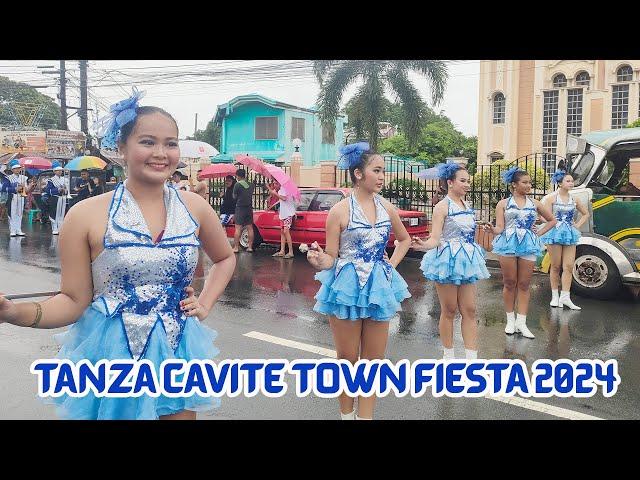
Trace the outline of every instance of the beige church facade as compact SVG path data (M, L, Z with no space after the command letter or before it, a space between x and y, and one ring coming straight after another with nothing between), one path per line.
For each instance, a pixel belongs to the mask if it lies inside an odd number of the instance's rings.
M488 164L500 158L514 159L533 153L552 153L564 157L567 134L580 135L595 130L622 128L640 117L640 60L493 60L480 62L478 145L478 164ZM546 169L551 170L556 166L549 164Z

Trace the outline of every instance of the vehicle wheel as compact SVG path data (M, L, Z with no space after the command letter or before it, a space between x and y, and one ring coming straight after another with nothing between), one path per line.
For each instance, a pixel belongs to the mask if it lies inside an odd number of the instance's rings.
M621 291L622 283L619 272L616 265L610 257L600 249L590 246L582 246L577 249L573 271L572 288L575 293L581 296L605 300L613 298Z
M251 225L249 228L253 228L254 232L254 240L252 248L255 249L262 244L263 240L258 230L255 225ZM244 228L241 234L240 240L240 244L244 249L248 248L248 229Z

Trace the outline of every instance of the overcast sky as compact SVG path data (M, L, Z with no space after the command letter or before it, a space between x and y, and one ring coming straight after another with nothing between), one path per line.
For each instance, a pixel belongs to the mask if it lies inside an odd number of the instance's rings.
M208 121L215 115L216 107L239 95L255 93L298 106L309 107L314 104L318 93L318 84L303 61L276 60L242 61L231 60L167 61L89 61L89 105L94 111L89 113L90 126L95 118L96 110L102 117L110 104L129 96L132 84L147 92L140 104L160 106L175 116L179 126L181 139L194 133L196 112L198 116L198 128L204 129ZM477 135L479 71L479 61L458 61L448 62L449 79L443 102L435 110L442 110L465 135ZM38 90L54 98L59 88L54 85L58 75L45 74L36 66L51 66L58 68L58 60L28 61L0 60L0 75L37 86L50 85ZM79 106L79 71L77 61L67 61L68 76L67 105ZM416 74L411 77L425 100L430 100L429 90L424 79ZM79 120L76 114L69 119L69 128L79 130ZM355 90L355 85L345 94L344 101L348 100Z

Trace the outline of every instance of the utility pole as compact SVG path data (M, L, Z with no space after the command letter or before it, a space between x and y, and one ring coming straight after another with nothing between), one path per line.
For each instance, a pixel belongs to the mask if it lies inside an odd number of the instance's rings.
M195 125L194 134L194 138L195 140L196 136L198 129L198 113L195 113Z
M60 59L60 91L59 95L61 107L60 108L60 123L61 129L66 130L68 129L67 119L66 98L66 78L65 61Z
M79 60L80 78L80 108L78 114L80 118L81 127L81 131L88 135L88 123L87 100L88 95L87 88L87 60Z

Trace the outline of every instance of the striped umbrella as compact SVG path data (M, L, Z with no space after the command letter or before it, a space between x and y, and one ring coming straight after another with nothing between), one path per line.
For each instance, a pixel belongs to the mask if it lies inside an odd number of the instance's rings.
M107 163L100 158L95 156L80 156L75 158L69 162L65 165L65 169L74 171L86 169L104 169Z

